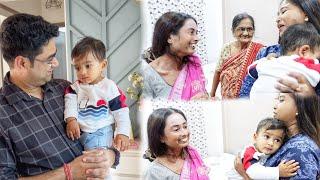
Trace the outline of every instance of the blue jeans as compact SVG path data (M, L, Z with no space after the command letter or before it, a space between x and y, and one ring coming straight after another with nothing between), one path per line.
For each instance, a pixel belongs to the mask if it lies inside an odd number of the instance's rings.
M98 129L97 131L91 133L85 132L82 133L80 139L80 141L84 148L84 150L88 150L98 148L107 148L112 146L113 138L113 130L111 125Z

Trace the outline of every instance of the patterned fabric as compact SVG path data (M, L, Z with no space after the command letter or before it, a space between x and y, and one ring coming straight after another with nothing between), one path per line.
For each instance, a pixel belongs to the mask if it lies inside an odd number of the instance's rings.
M279 169L276 167L267 167L263 166L267 159L270 155L267 155L263 153L258 152L255 147L254 145L249 145L242 151L241 156L243 165L246 171L246 172L251 179L279 179Z
M242 98L248 98L251 90L251 88L255 80L255 79L248 75L244 78L239 94L239 97ZM275 45L263 48L260 50L256 57L256 60L258 60L264 57L266 57L270 54L275 54L277 58L278 57L280 56L281 48L279 44Z
M146 172L143 179L146 180L178 180L180 179L180 175L174 172L165 166L155 160L151 163L146 171Z
M190 98L198 93L206 92L205 87L205 79L200 62L200 60L197 56L193 55L190 58L190 62L184 66L179 75L174 85L174 88L166 83L166 82L149 64L142 60L142 69L141 69L143 76L144 80L143 97L146 98L161 98L175 100L190 100Z
M196 149L195 149L190 146L189 145L186 149L187 154L188 154L185 160L180 176L180 180L209 180L208 173L209 175L209 169L203 162L199 154Z
M239 92L241 87L242 81L245 76L247 72L247 68L254 60L258 52L263 46L262 44L251 42L248 48L233 56L229 56L228 58L220 60L221 61L221 68L218 69L220 72L221 92L222 98L228 99L232 98L236 98L239 96ZM226 48L230 48L228 45Z
M243 154L242 158L242 162L245 169L246 170L253 164L258 162L259 158L258 152L256 150L254 146L250 146L246 148Z
M66 136L65 129L65 122L63 121L64 101L64 90L70 84L66 81L62 80L54 80L47 83L43 88L44 92L44 96L43 100L38 99L30 96L9 81L9 72L4 80L4 85L0 93L0 179L16 179L19 175L24 176L35 175L58 168L71 161L76 157L82 154L83 149L79 141L72 141Z
M297 172L297 175L290 178L281 178L279 179L302 180L318 180L320 177L320 149L317 145L312 139L307 136L302 134L298 134L288 140L274 155L270 157L264 165L266 166L275 167L283 160L294 160L298 162L300 167Z
M283 56L269 60L267 58L263 58L255 62L248 67L248 74L254 78L257 79L254 83L251 89L250 94L250 99L263 96L265 94L270 94L272 93L276 95L280 91L274 87L280 78L290 79L290 80L294 81L296 80L286 74L290 72L297 72L301 74L305 77L312 87L314 87L319 83L320 79L320 65L318 59L306 59L297 55L291 55L289 56Z
M55 169L71 161L76 157L82 154L83 148L79 141L72 141L66 136L65 129L65 123L63 119L64 103L64 93L65 89L70 83L63 80L52 80L43 86L44 94L43 100L38 99L30 96L9 81L9 72L4 79L4 84L0 92L0 179L16 179L20 176L27 176L39 174ZM119 154L116 150L116 159L115 166L119 161Z
M205 84L205 79L203 71L201 66L201 62L200 58L196 55L193 55L189 57L189 61L188 62L183 68L180 72L179 75L176 80L170 93L169 98L171 100L177 99L178 100L189 100L194 96L201 93L206 93Z
M145 98L153 98L151 99L158 98L162 98L167 99L169 96L172 86L168 85L160 75L147 63L143 60L142 59L142 64L141 73L143 76L144 81L143 83L144 87L143 88L143 92L142 97Z
M116 121L117 129L118 134L123 134L129 137L131 126L129 115L129 110L125 102L126 98L122 91L118 87L113 81L107 78L104 78L99 82L93 85L80 83L79 81L74 82L71 86L72 91L68 88L65 95L65 114L64 118L75 117L80 126L82 131L91 133L97 131L97 130L110 125Z

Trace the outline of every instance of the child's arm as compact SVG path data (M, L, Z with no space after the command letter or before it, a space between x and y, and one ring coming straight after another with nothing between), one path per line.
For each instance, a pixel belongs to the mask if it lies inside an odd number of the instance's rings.
M242 153L242 158L243 166L246 171L247 175L252 179L278 179L279 177L279 171L278 167L266 167L259 163L260 156L259 158L258 153L256 150L253 146L247 146Z
M258 163L256 163L250 166L246 171L250 178L253 179L279 179L279 177L291 177L296 175L297 174L296 172L299 168L299 163L292 160L287 162L283 161L282 160L278 167L266 167Z
M125 102L126 101L126 97L120 89L116 87L120 95L116 97L109 101L109 105L111 112L113 115L115 119L117 127L117 132L114 141L114 145L118 150L123 151L128 149L129 143L129 136L131 129L131 123L129 115L129 110Z
M76 93L72 88L70 85L65 91L65 106L64 115L65 121L67 124L66 128L66 132L67 136L72 140L81 138L80 137L80 129L79 125L77 121L78 112L77 105L77 97Z
M279 179L279 168L277 167L266 167L262 165L259 163L254 163L256 164L252 164L246 171L246 172L251 179Z

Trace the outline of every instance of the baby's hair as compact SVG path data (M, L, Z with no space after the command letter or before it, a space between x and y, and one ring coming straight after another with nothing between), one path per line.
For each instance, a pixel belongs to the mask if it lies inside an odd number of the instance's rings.
M256 133L259 133L262 129L269 130L282 130L286 133L287 128L285 124L281 121L277 119L273 118L266 118L262 120L258 123L258 125L256 131Z
M92 37L85 37L79 41L75 46L72 51L71 56L72 59L80 59L84 57L89 53L91 52L95 58L96 58L100 61L103 61L106 57L106 48L102 41L94 38Z
M310 23L307 22L307 23L291 25L286 29L280 39L281 50L281 54L284 55L288 55L289 52L293 52L294 51L298 48L304 45L309 45L312 52L314 52L315 49L320 47L320 36L317 31L315 27Z

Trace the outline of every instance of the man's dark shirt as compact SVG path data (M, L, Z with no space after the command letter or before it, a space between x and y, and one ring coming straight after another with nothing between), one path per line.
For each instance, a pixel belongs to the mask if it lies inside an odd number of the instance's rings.
M83 149L79 141L72 141L66 136L65 129L66 124L63 119L64 105L64 90L70 83L64 80L53 80L47 83L43 86L44 94L43 100L30 96L9 81L9 72L5 77L3 86L0 90L0 179L16 179L20 176L26 176L40 174L58 168L71 161L76 157L82 154Z

